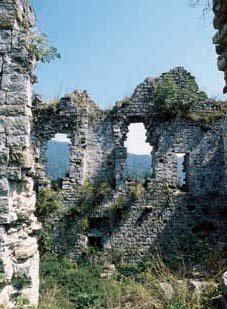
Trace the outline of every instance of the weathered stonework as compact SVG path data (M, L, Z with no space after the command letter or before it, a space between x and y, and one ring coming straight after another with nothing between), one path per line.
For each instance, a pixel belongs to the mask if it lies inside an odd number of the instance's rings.
M225 0L213 0L213 4L214 20L213 22L214 28L218 30L214 37L213 38L213 42L216 46L216 51L218 55L218 68L219 70L224 72L224 76L226 84L223 90L224 94L225 93L227 92L227 1Z
M85 92L76 92L63 98L53 106L34 102L34 116L33 135L36 158L37 188L48 184L45 174L45 153L47 141L57 133L66 133L71 140L70 163L69 174L64 177L59 195L61 199L63 208L71 208L77 199L78 188L87 180L99 184L106 182L110 184L113 191L88 218L89 228L84 232L79 231L77 218L54 218L55 251L77 259L91 243L98 241L100 246L106 250L120 250L126 257L136 259L145 258L158 245L170 245L179 236L200 233L208 236L214 240L224 241L224 235L226 216L226 191L223 128L224 113L219 103L205 98L201 99L190 114L185 117L180 116L170 120L165 120L151 114L150 107L155 96L157 86L164 76L155 79L148 78L136 88L132 96L116 103L112 110L104 111L99 110ZM135 199L131 197L130 191L134 182L126 178L125 172L127 153L125 146L129 124L142 122L147 130L147 140L153 148L152 156L153 176L147 180L144 193ZM182 189L178 185L177 154L185 153L186 186ZM186 80L194 78L182 68L176 68L170 72L177 83L182 88ZM113 205L120 197L125 201L124 214L117 212L110 211ZM186 245L181 238L181 246Z
M31 122L32 118L31 107L31 85L32 73L35 62L28 53L26 48L28 43L30 33L29 29L34 23L34 13L26 0L1 0L0 5L0 262L1 268L0 297L0 305L4 308L16 308L18 300L25 302L24 309L31 305L37 307L38 302L39 272L39 256L37 242L35 234L40 227L34 215L35 203L36 198L33 189L33 182L34 164L31 152L30 141Z

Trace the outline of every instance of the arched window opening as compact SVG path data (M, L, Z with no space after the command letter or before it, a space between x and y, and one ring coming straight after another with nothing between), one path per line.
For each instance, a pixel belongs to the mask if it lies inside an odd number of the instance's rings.
M128 130L127 139L125 143L125 147L127 147L126 175L128 177L137 180L143 180L149 177L153 176L153 165L152 154L153 148L150 144L146 142L146 131L143 123L134 123L129 125Z
M46 156L46 166L47 176L48 176L53 180L57 180L61 179L67 175L69 169L70 155L70 146L71 142L69 138L67 138L67 135L58 133L55 137L48 141L47 145Z

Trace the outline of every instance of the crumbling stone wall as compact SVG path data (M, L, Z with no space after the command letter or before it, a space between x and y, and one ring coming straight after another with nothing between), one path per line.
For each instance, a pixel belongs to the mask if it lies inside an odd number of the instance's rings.
M46 172L45 167L47 159L46 155L47 143L58 133L67 134L71 141L70 150L70 162L68 175L62 179L62 186L61 196L62 204L66 207L72 205L75 200L78 185L82 185L86 179L93 183L102 182L111 182L114 178L113 172L114 168L114 163L113 152L115 147L112 130L112 124L109 114L99 110L95 104L89 97L86 92L77 91L69 95L67 95L55 104L51 105L43 104L36 98L33 102L33 135L34 155L36 163L36 182L37 188L42 188L49 185L49 181L46 176Z
M32 115L31 110L31 91L32 71L36 62L29 55L27 49L29 34L29 29L34 23L34 13L26 0L1 0L0 5L0 270L1 274L0 291L0 305L4 308L15 308L20 297L20 304L24 300L24 309L29 305L36 307L38 303L39 271L39 256L37 242L35 234L40 227L34 215L35 203L35 195L33 191L33 181L34 165L30 145L30 136Z
M113 248L117 248L124 251L126 255L131 256L133 251L135 257L144 257L153 250L156 244L162 245L165 244L176 246L175 242L179 236L188 235L196 231L209 234L209 230L218 241L225 241L222 232L225 228L225 223L226 217L223 216L223 211L226 206L226 196L224 178L224 161L223 142L221 134L221 123L214 125L205 132L203 127L190 121L182 120L160 123L153 124L148 130L148 141L152 141L153 134L159 139L156 145L154 171L155 169L155 177L149 180L145 194L132 204L129 212L125 219L112 231L111 236L105 238L104 245ZM177 164L176 154L184 152L189 154L188 164L186 168L187 180L186 186L183 190L178 187ZM184 242L181 246L188 246ZM204 226L208 226L208 231Z
M76 218L55 218L54 225L55 248L56 252L76 258L94 241L98 241L100 246L108 250L120 250L129 258L143 258L154 249L156 243L168 244L179 235L198 233L212 234L212 239L221 241L224 236L225 224L226 191L223 128L223 120L224 114L219 103L205 98L201 99L190 114L184 117L180 116L170 120L152 116L150 106L154 98L158 84L163 78L165 74L157 78L148 78L136 88L132 96L116 103L112 110L100 111L85 93L77 92L60 100L54 107L39 103L34 106L34 128L35 150L56 133L66 133L71 137L72 145L76 146L71 154L70 163L70 173L63 179L60 193L62 207L69 208L73 206L77 198L78 187L86 180L96 183L107 182L112 186L113 191L88 218L89 228L85 231L81 232ZM134 182L126 178L126 168L127 150L125 146L129 124L142 121L147 131L147 141L153 148L153 175L147 181L142 196L132 200L130 191ZM186 175L186 184L184 188L179 188L178 184L179 180L177 162L178 153L184 153L188 156L185 163ZM183 86L186 80L194 78L184 68L174 68L170 73L179 86ZM113 206L120 198L124 199L124 215L119 215L119 211L113 211ZM42 154L36 158L38 168L44 164ZM77 113L82 107L83 113ZM78 173L71 173L77 169ZM42 115L48 115L46 119Z
M227 45L226 41L227 33L227 1L225 0L213 0L213 4L214 20L213 22L214 28L218 30L213 38L213 42L216 46L216 51L218 55L218 68L219 70L224 72L224 76L226 84L223 90L224 94L225 93L227 92Z

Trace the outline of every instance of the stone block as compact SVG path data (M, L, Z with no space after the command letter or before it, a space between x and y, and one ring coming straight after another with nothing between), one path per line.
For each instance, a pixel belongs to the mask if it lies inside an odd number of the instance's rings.
M15 5L14 7L13 3L3 3L6 1L1 1L0 6L0 29L12 29L15 24L15 20L16 14Z
M9 160L10 164L18 165L19 166L23 166L25 162L26 158L25 151L20 147L11 147L10 149L9 156Z
M5 105L6 103L6 92L5 91L1 91L0 89L0 105Z
M29 196L21 194L22 195L18 195L14 202L14 204L13 206L15 207L18 218L23 219L29 219L31 215L35 210L35 206L36 198L35 194L33 194Z
M7 179L0 179L0 197L3 196L8 196L9 194L9 189L10 191L9 184L9 183Z
M39 253L37 252L30 260L31 266L30 264L30 269L31 283L32 283L30 288L24 288L22 291L22 296L29 300L29 303L35 308L37 307L39 296Z
M0 195L0 224L8 224L16 220L17 218L16 214L12 211L12 207L13 201L12 197L1 197Z
M0 138L1 142L0 143L0 144L4 145L5 141L5 136L2 134L5 133L5 120L3 116L0 120ZM1 140L1 136L2 136L2 140Z
M30 98L31 96L30 92L11 92L7 93L7 98L6 96L5 104L10 105L25 105L32 104L28 102L30 102Z
M29 63L27 57L28 57L27 50L24 48L19 51L12 48L9 54L4 54L3 70L3 74L8 74L6 75L14 74L15 72L19 74L26 74L28 73Z
M21 180L22 176L22 172L20 167L8 167L6 172L5 173L6 177L10 180L16 181Z
M11 74L3 74L2 77L2 90L5 90L11 92L27 92L31 87L30 78L28 74L23 74L15 73L15 72Z
M13 48L17 48L20 47L20 49L23 45L23 47L27 46L28 40L28 34L27 32L22 30L18 30L14 29L12 33L12 46Z
M9 149L4 147L1 147L0 150L0 168L6 166L7 162L8 164L9 154Z
M172 298L174 294L174 290L172 285L168 282L161 282L160 284L160 288L161 288L163 292L165 297L167 300L171 300L171 298Z
M11 43L11 30L6 30L2 29L2 31L0 28L0 44L7 45L9 45L10 47Z
M12 205L12 198L10 198L7 196L3 197L5 196L0 196L0 217L4 212L4 214L9 212L10 209Z
M11 135L8 136L7 137L7 146L11 148L12 148L16 147L14 148L21 147L19 148L27 147L29 144L29 137L25 135L19 135L15 136Z
M25 116L20 116L16 117L7 117L7 121L5 125L5 131L7 135L22 135L22 134L26 135L30 134L31 127L30 122L30 120Z
M3 116L9 117L10 116L21 116L19 115L31 117L31 109L28 107L24 105L0 105L0 114L1 118Z
M226 272L222 275L221 282L222 290L224 295L227 296L227 272Z
M38 248L37 241L35 237L27 237L29 238L25 239L22 241L20 243L17 247L14 253L16 259L20 260L21 259L25 259L34 256L37 252Z

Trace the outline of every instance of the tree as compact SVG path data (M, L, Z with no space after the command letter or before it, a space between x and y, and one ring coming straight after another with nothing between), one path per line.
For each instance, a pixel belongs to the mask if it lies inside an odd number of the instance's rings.
M189 0L189 6L193 8L197 6L201 6L202 7L203 17L210 11L211 11L212 7L212 0Z
M57 58L61 58L61 56L56 47L51 46L47 35L37 30L35 30L31 32L31 35L30 42L27 49L30 54L35 57L37 61L40 61L44 63L48 63Z

